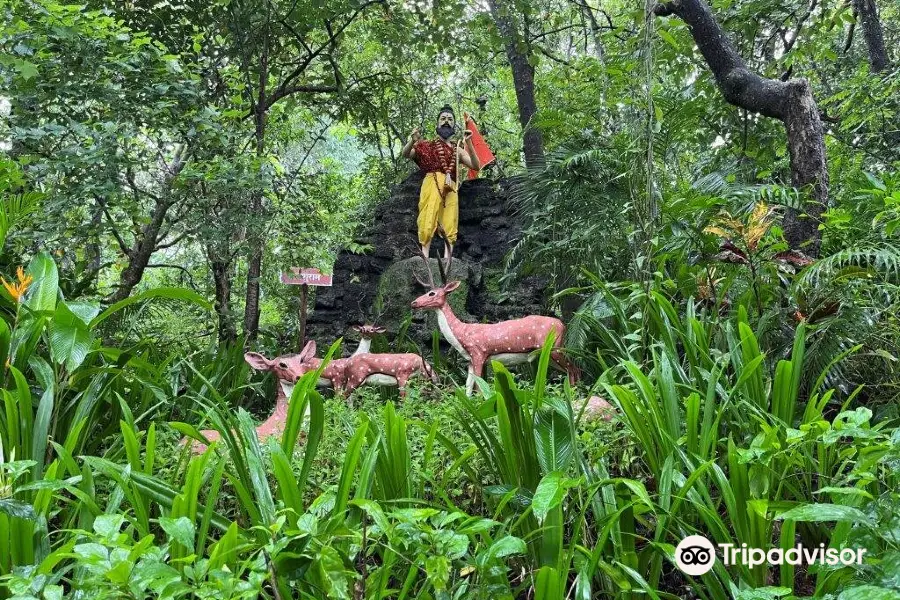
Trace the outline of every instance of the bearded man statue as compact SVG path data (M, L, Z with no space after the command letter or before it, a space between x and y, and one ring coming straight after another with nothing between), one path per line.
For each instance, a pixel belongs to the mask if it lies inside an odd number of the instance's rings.
M418 129L414 130L402 150L402 155L416 163L424 175L421 187L418 207L419 213L417 221L418 238L422 253L426 260L429 258L431 242L436 232L440 231L445 240L445 260L450 261L458 232L458 164L461 163L470 169L479 170L481 165L468 130L463 131L462 142L450 142L456 130L454 110L447 104L439 112L435 130L438 138L433 140L423 139ZM464 120L468 121L468 114L464 113Z

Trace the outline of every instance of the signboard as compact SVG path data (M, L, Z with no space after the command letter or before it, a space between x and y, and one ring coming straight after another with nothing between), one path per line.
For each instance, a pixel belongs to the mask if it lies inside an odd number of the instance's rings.
M305 335L307 316L307 308L308 286L323 286L328 287L332 286L333 280L332 275L323 274L320 270L313 268L308 268L292 267L289 272L282 272L280 276L281 283L288 285L301 285L300 313L299 328L299 348L301 351L305 343Z
M288 285L300 285L321 286L332 287L333 279L332 275L323 274L320 270L312 268L306 268L292 267L290 272L286 273L281 273L280 278L281 283Z

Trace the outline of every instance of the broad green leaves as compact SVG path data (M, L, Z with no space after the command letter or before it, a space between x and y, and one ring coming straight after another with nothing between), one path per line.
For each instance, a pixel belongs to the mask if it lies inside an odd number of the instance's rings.
M71 372L75 370L84 360L90 350L94 340L92 332L85 320L74 312L65 302L60 302L49 325L49 344L51 356L56 363L63 365ZM85 316L85 305L74 307ZM98 311L99 307L87 309L87 314Z
M25 305L34 312L47 311L51 312L55 309L58 295L58 272L55 262L48 252L44 251L36 255L29 264L25 273L33 278L31 285L25 297Z
M539 524L543 522L549 512L560 505L568 490L579 485L581 480L566 477L564 472L555 471L548 474L542 479L535 492L531 504L534 514L537 519Z
M176 519L165 517L159 518L159 524L166 533L170 540L176 542L193 551L195 536L195 527L193 522L182 515Z
M203 297L191 290L183 288L167 287L160 287L151 289L129 297L110 306L90 320L90 327L95 327L114 314L127 307L146 300L157 298L180 300L195 304L200 307L209 310L211 307L211 303Z

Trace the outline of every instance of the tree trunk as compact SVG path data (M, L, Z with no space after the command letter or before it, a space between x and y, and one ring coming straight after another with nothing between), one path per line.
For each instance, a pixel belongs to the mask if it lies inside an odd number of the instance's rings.
M601 28L591 7L585 3L580 5L582 13L589 22L595 45L595 53L598 60L602 63L604 62L604 47L602 39L602 33Z
M260 311L259 306L260 291L259 280L261 274L262 252L261 242L257 240L250 240L250 254L248 258L247 287L245 301L244 324L243 324L245 340L249 342L255 341L258 335ZM251 209L258 213L261 203L253 201Z
M247 283L244 318L244 331L245 343L251 343L257 339L260 313L259 303L260 293L259 279L261 274L263 247L263 236L261 231L250 231L247 237L249 244ZM259 81L259 90L254 113L255 124L256 152L261 164L265 152L265 143L267 108L268 101L266 87L269 74L268 69L268 33L266 30L263 51L260 58ZM260 215L262 208L262 190L256 190L251 198L250 209L251 220Z
M249 249L247 279L243 328L245 340L249 343L256 340L258 333L260 310L259 306L260 290L260 279L262 264L263 242L261 232L252 230L247 236ZM250 209L251 219L261 214L262 204L262 191L255 191L251 200ZM264 129L258 129L258 154L262 155L262 149L264 145Z
M103 209L100 201L95 201L95 205L92 210L91 219L91 241L87 244L86 251L86 269L95 278L101 267L101 261L102 257L101 250L101 239L100 230L103 214Z
M800 249L811 256L818 256L821 235L818 229L822 214L828 203L828 179L823 128L819 113L808 82L804 80L791 80L784 122L786 128L791 170L791 182L794 187L805 191L807 199L802 211L790 209L785 214L783 228L786 240L792 249Z
M534 67L530 64L528 53L522 50L523 42L510 14L512 8L501 0L489 0L490 10L494 21L504 41L507 56L512 72L517 101L520 123L523 129L523 149L526 167L531 168L538 167L544 164L543 142L540 130L533 125L532 121L537 111L534 84Z
M232 283L230 262L222 256L228 256L228 252L222 253L208 245L207 254L214 282L215 296L215 309L218 319L218 341L220 345L233 342L237 336L231 313L231 291Z
M85 249L85 264L84 269L79 278L74 285L71 294L73 298L88 294L92 295L96 290L98 276L102 266L101 235L100 231L103 214L103 206L100 200L95 200L95 205L92 210L90 225L90 237Z
M880 72L887 69L889 63L884 41L882 27L875 0L854 0L865 41L867 46L871 68L872 72Z
M152 255L156 249L159 242L159 235L167 213L172 204L169 200L164 198L156 201L151 217L150 222L146 224L137 238L128 254L129 261L127 266L121 273L119 282L114 292L106 298L106 302L111 304L128 298L133 290L140 282Z
M792 249L800 250L812 256L817 256L820 243L819 220L828 203L828 177L822 121L809 84L805 79L778 80L764 78L750 70L714 17L708 5L702 0L677 0L655 6L656 15L677 15L688 24L692 36L710 68L726 101L749 111L782 121L786 130L793 185L798 188L805 199L801 210L789 209L785 215L783 226L786 239Z

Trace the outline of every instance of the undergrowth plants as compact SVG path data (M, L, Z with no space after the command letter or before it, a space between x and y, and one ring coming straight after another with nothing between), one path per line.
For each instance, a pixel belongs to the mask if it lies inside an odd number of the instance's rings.
M679 308L658 290L633 291L628 305L611 292L603 296L608 318L589 325L599 393L613 403L619 416L611 423L585 423L582 389L548 384L549 339L538 360L533 383L525 384L498 363L476 397L415 387L399 408L376 392L359 394L356 409L340 399L326 399L314 388L318 373L308 373L294 387L282 440L259 441L245 404L249 387L269 388L249 380L239 347L161 358L147 349L116 350L105 345L95 326L124 306L93 312L58 297L51 258L39 254L21 298L10 304L1 348L9 357L0 426L0 596L48 599L66 597L439 599L698 598L896 598L899 557L900 434L895 422L860 404L861 387L846 394L827 385L829 371L860 348L851 348L814 373L807 344L817 335L816 324L797 324L790 349L766 352L747 309L711 321L693 300ZM688 534L703 534L715 543L786 549L794 546L868 549L864 564L851 566L723 565L696 579L679 572L674 563L675 545ZM199 430L212 426L222 437L197 456L178 438L205 441ZM160 297L196 300L186 293L169 289L136 300Z

